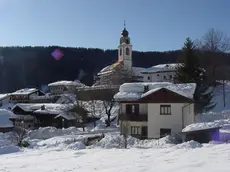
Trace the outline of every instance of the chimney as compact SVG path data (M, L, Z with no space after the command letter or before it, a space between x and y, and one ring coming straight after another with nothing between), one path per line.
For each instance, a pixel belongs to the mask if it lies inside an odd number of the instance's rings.
M42 105L41 108L41 110L45 110L45 105Z

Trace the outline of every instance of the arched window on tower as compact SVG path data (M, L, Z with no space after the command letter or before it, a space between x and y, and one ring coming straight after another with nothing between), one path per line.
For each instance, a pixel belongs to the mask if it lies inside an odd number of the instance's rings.
M120 57L122 54L122 48L120 48Z
M129 48L126 48L126 55L130 55L130 51Z

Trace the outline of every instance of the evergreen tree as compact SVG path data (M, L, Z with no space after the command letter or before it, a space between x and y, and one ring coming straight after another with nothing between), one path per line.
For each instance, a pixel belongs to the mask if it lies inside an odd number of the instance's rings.
M181 56L179 58L179 62L175 76L175 82L178 83L196 83L196 89L194 95L195 107L195 111L196 113L200 113L211 109L216 106L215 105L212 101L213 96L212 94L213 90L206 78L206 74L204 69L200 66L199 58L197 52L195 51L195 47L193 43L190 38L187 38L183 48Z

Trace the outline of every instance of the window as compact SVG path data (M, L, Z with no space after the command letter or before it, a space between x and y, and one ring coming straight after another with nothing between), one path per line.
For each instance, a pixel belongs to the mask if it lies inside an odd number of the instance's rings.
M148 80L150 80L150 76L148 76Z
M126 55L130 55L130 51L129 48L126 48Z
M172 75L169 75L169 78L172 79Z
M166 80L166 76L162 77Z
M122 48L120 48L120 57L122 54Z
M171 115L171 105L160 105L160 115Z
M2 101L0 101L0 106L2 106Z
M139 104L133 104L135 105L129 104L127 104L126 107L126 113L129 114L137 114L138 116L139 112Z
M131 135L140 135L140 127L138 126L131 126Z
M157 74L157 77L159 77L159 74Z
M143 138L147 138L148 134L148 127L146 126L142 126L142 132L141 133Z
M164 137L168 135L171 135L171 129L161 128L160 131L160 137Z

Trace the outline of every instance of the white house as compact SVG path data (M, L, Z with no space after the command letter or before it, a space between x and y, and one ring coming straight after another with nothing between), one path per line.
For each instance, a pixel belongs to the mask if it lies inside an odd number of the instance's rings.
M48 84L49 90L50 88L50 93L54 95L58 95L66 93L72 93L76 92L77 88L80 87L85 87L87 86L83 84L79 81L78 80L74 81L68 81L62 80L64 81L59 81Z
M124 134L124 132L128 132L128 134L139 138L158 138L163 136L177 133L181 132L184 127L194 122L194 110L193 95L197 84L192 83L188 84L174 84L167 82L154 82L152 83L126 83L120 86L120 90L114 97L116 101L120 102L121 105L119 117L119 121L121 134Z
M179 64L175 63L176 64L161 64L144 69L141 73L143 77L143 82L172 82L174 79L176 68Z

